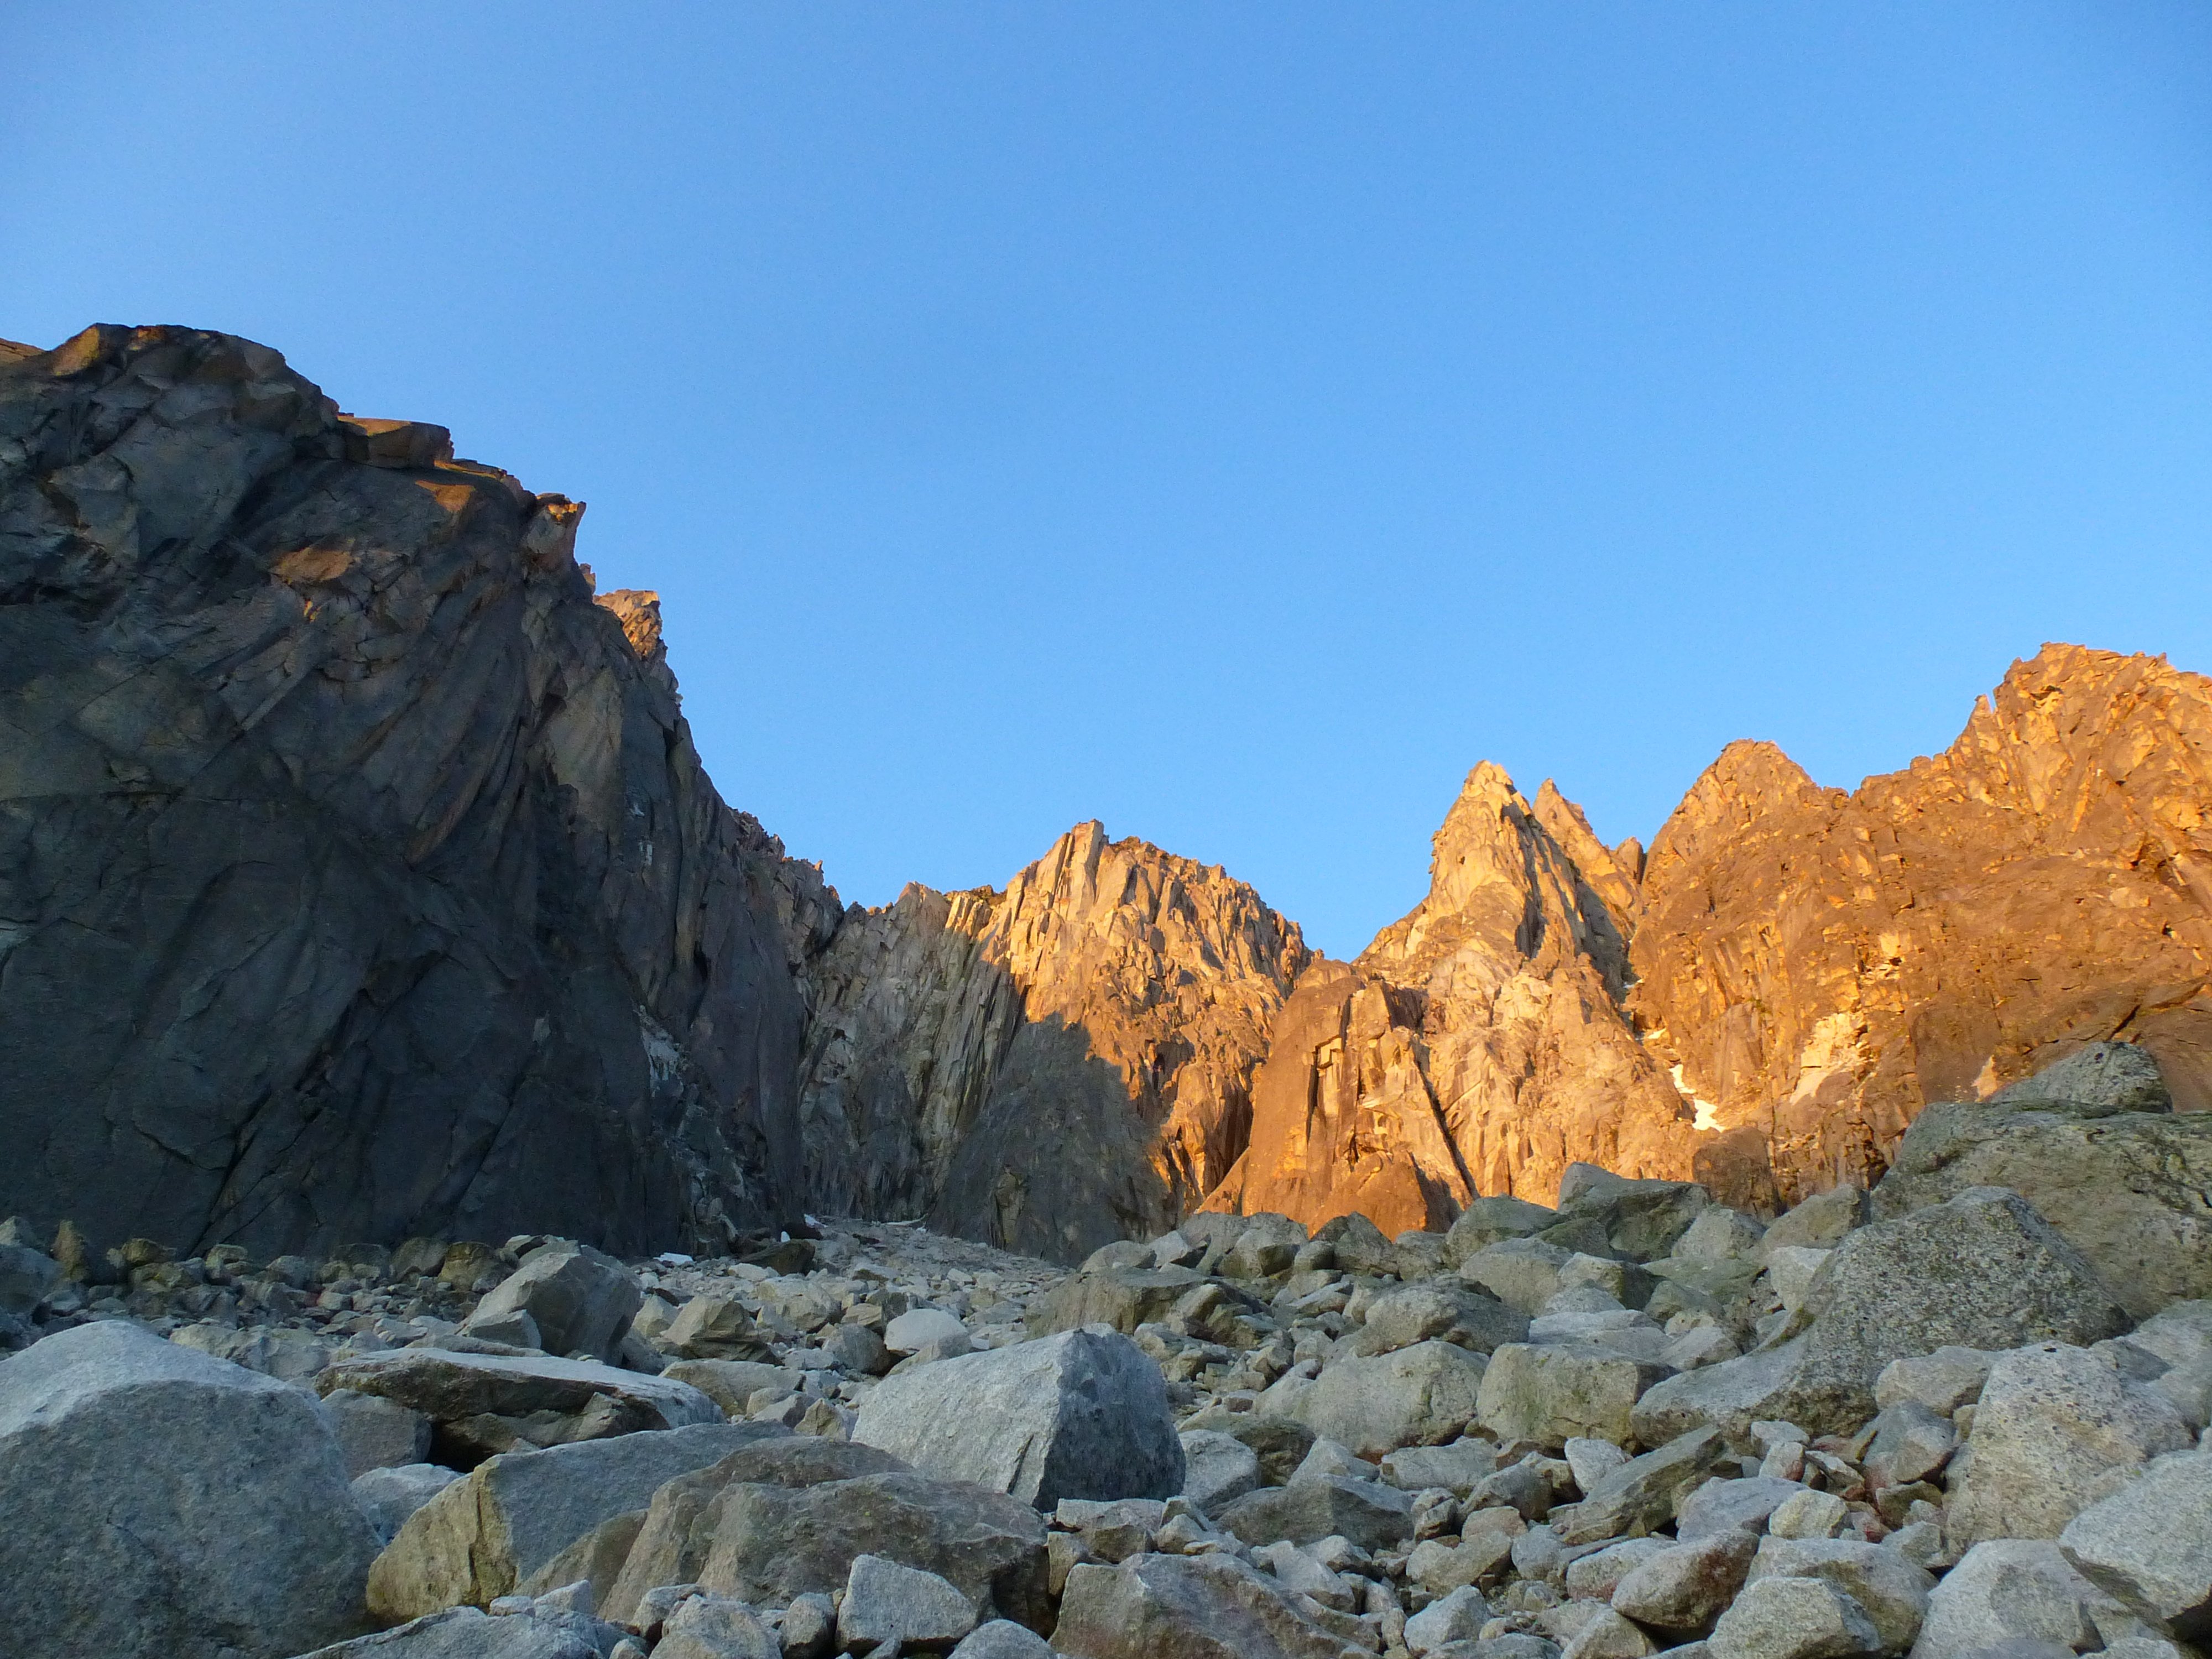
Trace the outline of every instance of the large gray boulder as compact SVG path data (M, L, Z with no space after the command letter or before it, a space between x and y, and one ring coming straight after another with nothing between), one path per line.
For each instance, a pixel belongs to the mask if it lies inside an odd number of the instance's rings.
M852 1437L889 1451L926 1473L977 1484L1047 1509L1065 1498L1168 1498L1181 1491L1184 1479L1184 1454L1158 1365L1127 1338L1115 1333L1079 1329L1010 1346L935 1362L879 1382L863 1404Z
M1978 1400L1960 1471L1953 1474L1945 1515L1945 1540L1956 1554L1986 1539L2056 1539L2080 1511L2141 1473L2151 1457L2191 1447L2195 1437L2165 1395L2124 1378L2106 1355L2076 1347L2048 1343L1998 1354Z
M2045 1540L1992 1540L1975 1545L1931 1591L1918 1637L1911 1650L1912 1659L1957 1659L2008 1643L2040 1643L2080 1651L2104 1645L2099 1619L2124 1611L2073 1569L2055 1541Z
M2160 1456L2142 1476L2073 1517L2059 1537L2059 1547L2068 1561L2087 1578L2160 1631L2181 1640L2202 1644L2212 1633L2212 1449Z
M1441 1279L1408 1285L1376 1297L1368 1307L1363 1326L1353 1339L1353 1353L1370 1356L1401 1349L1425 1340L1442 1340L1486 1355L1503 1344L1523 1340L1528 1329L1528 1317L1492 1297Z
M343 1389L385 1398L429 1417L434 1425L432 1454L439 1462L465 1468L496 1453L719 1421L724 1413L701 1391L673 1378L624 1370L592 1362L416 1347L343 1359L317 1374L314 1386L325 1395Z
M1908 1130L1873 1199L1878 1216L1896 1217L1948 1200L1968 1187L1991 1186L2015 1189L2102 1274L2121 1303L2139 1319L2172 1301L2212 1296L2212 1231L2205 1223L2203 1195L2212 1184L2212 1113L2175 1114L2150 1056L2129 1044L2098 1044L1983 1103L1940 1103L1925 1108Z
M1883 1653L1904 1653L1915 1641L1936 1581L1930 1573L1895 1549L1854 1539L1786 1539L1769 1537L1759 1543L1749 1572L1753 1580L1770 1577L1822 1577L1850 1595L1866 1613L1879 1636Z
M528 1313L541 1337L540 1346L551 1353L611 1360L643 1299L642 1289L621 1262L590 1247L567 1241L554 1241L540 1246L524 1257L517 1271L484 1296L471 1316L471 1325L508 1314Z
M784 1433L780 1425L715 1423L495 1455L412 1513L374 1564L367 1588L370 1612L386 1623L404 1620L458 1604L487 1606L498 1596L518 1593L534 1595L557 1586L544 1571L574 1544L612 1517L646 1509L658 1487L682 1474L712 1465L749 1443Z
M1593 1437L1620 1445L1632 1442L1632 1411L1641 1394L1671 1373L1670 1368L1592 1343L1562 1345L1510 1343L1497 1349L1482 1376L1478 1394L1477 1420L1501 1443L1526 1438L1558 1449L1571 1437Z
M709 1467L672 1478L655 1489L615 1583L596 1599L608 1619L631 1623L642 1597L655 1587L696 1582L703 1571L721 1520L723 1494L735 1486L763 1485L797 1488L878 1474L912 1473L902 1461L878 1449L810 1436L785 1436L754 1441Z
M1188 1558L1145 1553L1113 1566L1079 1565L1069 1574L1052 1646L1072 1659L1370 1659L1370 1651L1335 1637L1274 1581L1245 1562L1219 1553Z
M1611 1254L1638 1262L1665 1256L1711 1202L1710 1193L1695 1182L1625 1177L1585 1164L1571 1165L1561 1180L1560 1221L1594 1220L1603 1231Z
M1376 1357L1343 1357L1329 1362L1317 1379L1284 1377L1261 1396L1261 1412L1291 1417L1322 1437L1335 1441L1370 1461L1402 1447L1444 1443L1458 1437L1475 1418L1486 1359L1449 1341L1428 1340Z
M9 1651L26 1659L110 1659L123 1654L161 1654L165 1659L276 1659L350 1636L367 1626L364 1589L379 1540L349 1492L343 1453L315 1401L295 1388L165 1341L132 1323L108 1321L61 1332L0 1363L0 1583L7 1587Z
M1160 1320L1193 1288L1206 1282L1205 1276L1188 1267L1170 1267L1153 1269L1115 1269L1074 1273L1062 1281L1027 1310L1027 1328L1033 1336L1041 1336L1103 1323L1123 1334L1133 1334L1139 1324Z
M1825 1578L1772 1577L1752 1582L1718 1620L1707 1645L1712 1659L1853 1659L1882 1651L1880 1638L1864 1610L1850 1595Z
M1901 1218L1856 1229L1829 1253L1783 1340L1765 1351L1681 1374L1652 1388L1636 1405L1635 1427L1646 1443L1699 1423L1720 1424L1738 1434L1759 1418L1791 1421L1815 1433L1852 1431L1875 1413L1874 1383L1891 1361L1950 1346L2005 1350L2042 1340L2086 1345L2126 1331L2132 1321L2094 1269L2015 1193L1979 1187Z
M1729 1453L1725 1437L1709 1426L1693 1430L1611 1470L1577 1504L1554 1508L1547 1521L1567 1545L1647 1534L1671 1521L1686 1496L1703 1484Z
M760 1606L786 1606L799 1595L842 1589L856 1557L865 1553L939 1575L968 1595L981 1615L997 1614L1036 1628L1049 1623L1045 1522L1034 1506L968 1482L946 1481L916 1474L891 1474L789 1487L758 1483L732 1485L721 1494L714 1540L697 1581L708 1590Z

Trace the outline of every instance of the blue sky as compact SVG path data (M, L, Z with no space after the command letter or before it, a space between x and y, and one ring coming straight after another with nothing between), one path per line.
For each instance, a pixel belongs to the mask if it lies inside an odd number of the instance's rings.
M2193 4L793 5L116 6L19 0L0 10L0 334L48 345L93 320L215 326L272 343L349 410L447 423L463 453L590 502L580 550L607 586L656 587L698 743L718 783L855 899L883 902L905 881L996 885L1081 818L1226 866L1344 955L1419 897L1429 836L1476 760L1561 783L1607 838L1650 833L1726 740L1773 738L1825 783L1848 785L1946 744L2012 659L2057 638L2212 666L2212 11Z

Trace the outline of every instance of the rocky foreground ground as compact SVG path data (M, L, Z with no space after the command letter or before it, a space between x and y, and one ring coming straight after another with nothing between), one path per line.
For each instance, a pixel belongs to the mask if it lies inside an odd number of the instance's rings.
M223 1247L184 1261L143 1239L96 1255L76 1231L1 1234L0 1559L9 1655L321 1659L770 1659L779 1655L1385 1659L1838 1659L1908 1653L1915 1659L2195 1659L2212 1628L2212 1237L2204 1196L2166 1193L2114 1151L2165 1114L2164 1085L2142 1051L2105 1044L1984 1107L1940 1113L1875 1194L1838 1188L1764 1225L1691 1185L1571 1169L1555 1207L1481 1198L1444 1235L1203 1213L1153 1242L1110 1244L1073 1272L901 1225L829 1223L730 1260L619 1261L568 1240L428 1241L258 1262ZM2020 1146L2039 1146L2049 1214L2013 1188L1970 1183Z

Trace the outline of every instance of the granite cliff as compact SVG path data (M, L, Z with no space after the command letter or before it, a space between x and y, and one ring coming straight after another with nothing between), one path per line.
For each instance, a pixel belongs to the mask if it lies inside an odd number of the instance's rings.
M945 894L915 885L882 910L852 910L807 977L812 1012L800 1085L810 1189L824 1211L883 1217L927 1215L935 1227L1055 1259L1079 1259L1102 1243L1169 1227L1219 1181L1250 1133L1250 1081L1291 985L1310 957L1298 931L1223 872L1131 839L1111 842L1095 822L1073 829L1005 888Z
M2094 1041L2136 1042L2155 1054L2181 1111L2212 1104L2212 684L2156 659L2051 645L2012 669L1946 751L1847 792L1819 788L1771 744L1734 744L1698 782L1654 841L1633 925L1630 1007L1646 1042L1754 1158L1765 1142L1781 1200L1881 1174L1911 1120L1929 1102L1982 1098Z
M581 507L453 455L442 428L348 417L270 349L193 329L94 327L49 352L16 347L0 358L0 1213L78 1218L104 1243L131 1236L274 1248L557 1230L623 1249L712 1243L791 1217L804 1200L795 1080L805 1017L795 961L828 937L839 908L815 872L721 801L699 767L662 653L650 594L594 596L572 552Z
M650 593L595 593L573 550L581 507L455 456L442 428L346 416L266 347L191 329L94 327L52 351L0 346L0 1211L126 1235L269 1249L556 1231L616 1248L713 1247L815 1213L908 1219L1065 1261L1208 1208L1285 1212L1310 1226L1358 1211L1391 1231L1443 1225L1477 1194L1552 1200L1569 1164L1705 1183L1727 1201L1762 1213L1840 1182L1872 1182L1924 1105L1978 1100L2097 1041L2136 1042L2157 1056L2180 1110L2212 1107L2212 682L2154 660L2056 645L2013 670L1946 752L1848 792L1821 788L1771 744L1731 744L1653 840L1607 848L1552 783L1525 798L1498 767L1478 765L1436 835L1428 896L1349 964L1315 957L1294 926L1222 871L1082 824L998 891L909 889L886 908L852 908L704 776L681 714Z

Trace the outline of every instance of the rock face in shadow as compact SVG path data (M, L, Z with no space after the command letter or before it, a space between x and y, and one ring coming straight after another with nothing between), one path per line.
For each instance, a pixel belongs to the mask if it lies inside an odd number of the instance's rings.
M1133 840L1110 842L1095 822L1072 830L1006 888L944 894L914 885L883 910L848 912L830 947L806 975L813 1007L801 1084L808 1176L818 1206L831 1212L893 1218L927 1214L933 1226L1054 1259L1079 1260L1103 1242L1165 1230L1219 1180L1249 1135L1250 1079L1291 984L1310 957L1297 929L1221 872Z
M102 1234L289 1249L345 1240L557 1231L624 1250L708 1242L789 1215L804 1196L795 1085L805 1012L793 975L840 910L817 872L723 802L700 769L660 648L653 595L593 595L571 551L581 507L453 455L442 428L348 418L272 350L218 333L104 326L0 364L0 1213L84 1217Z
M1581 1160L1632 1176L1686 1178L1695 1156L1690 1109L1631 1030L1624 1013L1627 923L1638 849L1606 850L1575 807L1547 782L1533 805L1498 767L1476 768L1434 840L1430 894L1413 913L1379 935L1353 965L1319 963L1301 981L1255 1085L1251 1147L1206 1206L1247 1213L1279 1211L1310 1225L1356 1210L1388 1231L1445 1226L1477 1193L1552 1200L1567 1165Z
M2013 668L1947 751L1845 792L1819 788L1771 744L1731 744L1654 839L1633 928L1630 1005L1652 1052L1668 1061L1723 1128L1765 1143L1783 1200L1847 1179L1870 1185L1923 1104L1982 1098L2094 1041L2137 1042L2154 1054L2180 1111L2212 1106L2212 682L2151 659L2054 645Z

